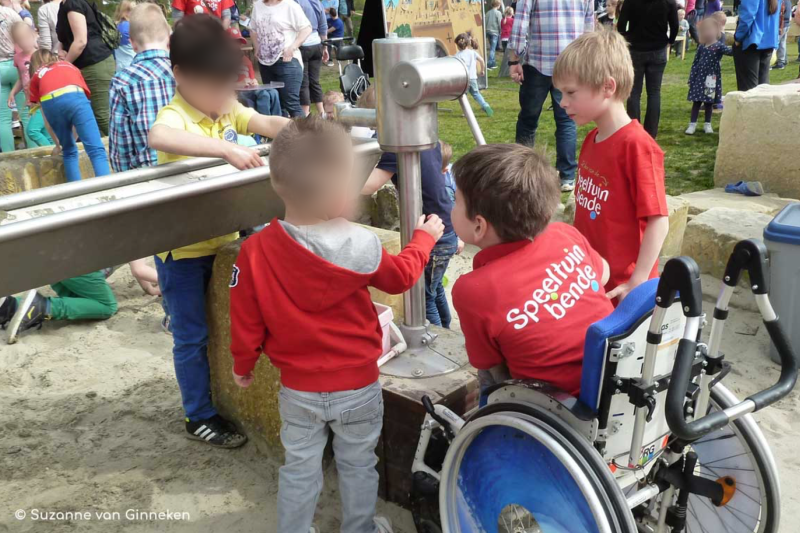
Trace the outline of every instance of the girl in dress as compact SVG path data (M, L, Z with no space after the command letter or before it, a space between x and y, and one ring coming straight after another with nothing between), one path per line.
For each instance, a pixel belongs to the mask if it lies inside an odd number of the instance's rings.
M704 107L705 117L704 132L713 135L714 131L711 122L714 101L717 93L721 94L722 87L720 62L723 55L732 56L732 49L720 40L720 28L718 20L714 17L702 20L698 27L700 43L690 72L688 98L693 104L690 123L685 133L692 136L696 131L700 108Z

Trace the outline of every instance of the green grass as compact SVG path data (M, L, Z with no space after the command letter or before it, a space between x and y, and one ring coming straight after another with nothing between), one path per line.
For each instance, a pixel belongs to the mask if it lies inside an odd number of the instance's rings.
M666 70L662 87L661 117L658 142L665 152L666 182L667 194L675 195L713 187L713 175L718 135L704 135L701 130L693 138L683 133L689 121L691 103L686 100L688 89L687 82L695 51L687 52L685 61L671 58ZM482 92L496 113L490 119L472 102L475 113L488 143L513 143L515 138L516 117L519 111L518 86L509 80L494 77L497 71L493 71L489 80L489 89ZM440 138L453 146L455 159L474 147L474 141L456 101L439 104ZM555 125L552 112L544 110L537 134L538 146L545 147L555 160ZM724 93L735 90L735 77L732 57L724 57L722 64ZM771 71L771 83L776 84L796 78L798 74L798 64L791 62L783 71ZM324 68L322 82L324 90L338 89L337 68ZM578 148L591 127L579 128ZM716 132L719 128L720 114L714 114L712 121ZM793 60L797 51L794 45L789 46L789 59ZM645 111L646 95L642 94L642 117Z

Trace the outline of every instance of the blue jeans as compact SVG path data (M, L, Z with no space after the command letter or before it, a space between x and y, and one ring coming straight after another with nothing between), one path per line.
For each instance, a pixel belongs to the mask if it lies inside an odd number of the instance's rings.
M483 97L481 93L479 88L477 79L471 79L469 82L468 92L478 104L482 109L486 110L489 106Z
M279 470L278 503L278 533L309 532L323 483L322 459L330 431L334 435L332 444L338 473L342 512L341 533L367 533L378 532L374 522L378 493L379 479L375 449L381 435L384 409L380 381L360 389L336 392L303 392L281 387L279 395L279 409L282 425L280 436L285 452L285 464Z
M488 58L487 67L492 68L496 67L496 62L495 58L498 42L500 37L499 34L491 33L486 33L487 41L487 52Z
M787 63L787 40L789 25L793 23L790 20L785 26L783 31L780 36L778 49L777 52L777 65L785 66Z
M42 102L42 110L45 116L61 145L66 177L68 182L79 181L81 177L77 145L73 133L74 126L94 169L95 176L104 176L110 174L110 170L107 155L93 111L89 101L83 92L76 92L62 95Z
M185 415L191 422L206 419L215 415L216 411L212 404L210 382L210 369L207 355L208 329L205 309L207 289L211 277L215 255L197 258L174 260L170 255L165 262L155 256L155 263L161 290L169 305L169 314L174 343L173 354L176 377L180 388Z
M449 329L451 321L451 314L444 286L443 281L449 262L457 250L458 236L452 231L443 235L432 250L429 261L425 268L426 315L431 324Z
M536 133L544 104L548 96L551 98L556 126L556 150L557 154L556 165L562 184L574 182L577 166L576 154L577 144L577 128L575 123L560 106L561 92L553 86L552 78L543 74L535 68L529 65L523 65L524 80L520 89L519 97L520 111L516 127L516 142L523 145L534 146Z
M253 91L243 91L239 92L239 101L247 107L255 109L259 114L270 116L282 116L280 97L278 91L274 89L261 89Z
M303 68L297 59L293 58L291 62L284 62L281 58L273 65L267 66L259 63L260 71L263 83L278 82L283 82L285 87L278 89L281 107L284 114L292 118L304 116L300 103L300 91L303 79Z

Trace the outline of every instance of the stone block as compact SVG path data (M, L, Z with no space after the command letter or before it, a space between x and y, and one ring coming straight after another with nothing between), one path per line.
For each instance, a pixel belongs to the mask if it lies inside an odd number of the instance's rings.
M399 231L400 227L400 216L398 191L391 182L381 188L373 195L374 199L371 215L373 226L393 231Z
M739 194L726 193L722 187L713 189L684 194L678 197L688 202L690 216L697 215L715 207L724 207L749 211L766 214L774 216L784 207L790 203L800 201L792 199L779 197L775 194L767 194L757 197L750 197Z
M720 137L715 166L715 184L718 188L739 180L751 181L761 181L766 192L789 198L800 198L800 160L794 156L796 140L800 134L800 93L795 85L763 85L746 92L732 92L727 94L720 127Z
M680 255L688 218L688 213L689 207L687 202L679 197L667 196L667 203L669 215L669 232L662 246L660 256L665 257L674 257Z
M64 171L63 160L61 156L52 157L52 147L39 147L35 148L0 154L0 195L4 195L36 189L66 182L66 177ZM83 148L83 144L79 143L79 167L84 178L94 177L93 167ZM104 138L104 142L107 147L107 138Z
M735 244L741 240L752 238L761 239L764 229L772 219L770 215L743 210L733 209L725 207L714 207L692 218L687 224L681 251L682 255L692 257L698 264L702 273L711 275L717 279L722 278L727 262Z

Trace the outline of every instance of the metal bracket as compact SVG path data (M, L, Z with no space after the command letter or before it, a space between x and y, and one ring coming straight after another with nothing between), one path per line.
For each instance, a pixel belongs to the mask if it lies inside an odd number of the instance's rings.
M622 343L614 343L611 348L609 358L610 362L617 362L623 359L630 357L635 354L636 347L636 343L632 341Z

